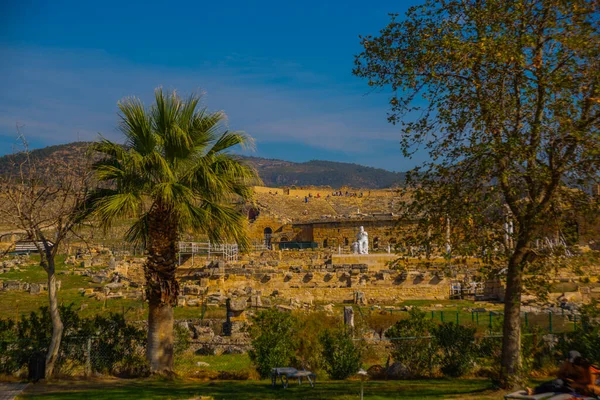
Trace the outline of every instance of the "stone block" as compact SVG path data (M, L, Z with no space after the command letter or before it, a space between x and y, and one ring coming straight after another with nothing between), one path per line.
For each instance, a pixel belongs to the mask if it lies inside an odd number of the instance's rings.
M18 291L23 290L24 285L22 282L18 281L5 281L3 285L4 286L4 290L11 291Z
M106 275L100 274L99 274L92 277L92 283L101 284L109 281L109 279Z
M42 289L40 285L36 283L31 283L29 289L29 293L32 294L40 294L42 291Z
M239 298L237 299L232 299L230 302L230 310L240 312L245 310L247 306L247 299L245 298Z
M201 287L197 285L185 285L183 288L183 293L187 295L200 295L201 293Z

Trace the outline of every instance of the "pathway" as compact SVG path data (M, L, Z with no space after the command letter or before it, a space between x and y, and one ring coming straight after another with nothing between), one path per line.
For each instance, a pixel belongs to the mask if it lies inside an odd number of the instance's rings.
M18 395L27 387L28 383L16 383L0 382L0 400L11 400L15 399L17 395Z

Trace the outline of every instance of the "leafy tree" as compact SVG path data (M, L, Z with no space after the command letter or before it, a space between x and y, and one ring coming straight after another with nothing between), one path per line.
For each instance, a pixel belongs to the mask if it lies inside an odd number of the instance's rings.
M597 180L600 161L600 72L599 7L595 0L516 0L427 0L421 5L412 7L403 19L394 14L390 23L375 37L362 37L363 52L356 57L355 75L368 79L369 87L391 87L389 121L402 127L401 147L406 157L423 148L431 158L408 176L413 198L409 212L420 217L424 243L448 244L453 253L480 251L482 255L504 261L507 271L501 367L503 385L510 388L518 381L520 367L520 310L525 271L535 253L533 246L535 239L544 235L564 209L559 199L574 191L583 197L587 192L568 190L574 187L583 188Z
M258 372L263 379L270 376L272 368L289 366L293 360L296 348L296 341L294 335L295 318L289 313L283 312L271 309L259 312L252 319L253 323L250 330L250 334L252 339L252 349L249 353L251 360L256 366Z
M391 354L394 360L403 364L406 368L409 375L416 377L421 377L431 373L433 369L434 359L434 355L436 351L434 344L429 337L435 326L433 321L427 317L426 313L416 308L409 310L409 318L401 320L397 322L385 332L385 336L391 340L392 349Z
M432 333L439 348L440 352L440 356L441 372L448 376L457 377L467 374L472 367L475 357L477 354L477 346L475 340L475 333L476 329L451 323L445 323L439 325L433 329Z
M335 330L327 330L320 336L320 340L322 347L322 355L325 361L325 368L331 378L335 380L341 380L346 379L356 373L360 368L362 363L361 358L361 348L353 341L351 332L346 329L339 329Z
M199 106L200 96L193 95L184 100L174 92L166 95L160 88L155 91L155 104L147 110L141 101L135 98L128 98L119 103L121 123L119 127L126 140L124 146L103 139L92 148L104 158L93 166L97 179L106 185L89 196L88 202L92 211L91 216L97 219L103 227L108 228L116 221L133 217L135 221L127 232L126 240L144 244L148 255L145 265L146 297L149 303L147 358L153 373L173 372L173 308L177 303L179 288L175 275L177 266L176 247L180 234L188 230L204 233L215 243L231 239L236 240L241 246L247 245L244 229L244 219L232 202L237 199L248 200L252 194L249 185L257 180L255 171L227 152L236 146L252 144L251 138L244 133L228 131L224 125L225 115L221 112L212 113Z

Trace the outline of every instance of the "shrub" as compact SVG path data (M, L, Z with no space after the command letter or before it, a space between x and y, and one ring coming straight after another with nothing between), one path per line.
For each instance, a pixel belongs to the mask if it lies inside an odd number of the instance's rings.
M322 355L322 346L320 338L327 329L331 329L339 325L339 319L324 312L314 312L310 313L301 313L293 314L296 320L295 335L296 358L292 365L299 369L307 369L317 373L324 369L325 365Z
M459 377L469 372L472 367L477 351L477 347L475 341L475 328L458 325L451 323L444 323L431 330L440 353L440 360L441 370L444 375L455 377Z
M398 321L400 317L398 314L394 315L388 312L382 311L375 311L369 313L366 318L366 322L367 326L378 334L381 339L385 331L388 329Z
M71 305L64 306L59 307L64 328L60 351L56 366L56 373L67 373L68 369L83 365L87 359L88 344L90 348L92 371L116 374L126 370L128 376L135 375L136 371L143 371L144 358L139 355L143 352L146 339L145 331L127 323L121 314L110 314L106 317L98 315L91 319L81 319ZM42 307L37 311L23 317L18 324L10 320L0 321L0 371L6 373L14 373L29 362L31 358L47 353L51 338L52 328L48 307ZM11 341L5 340L12 337Z
M34 357L47 353L51 341L52 329L52 323L49 308L46 306L40 308L37 312L32 312L28 315L23 317L16 325L16 338L15 345L10 355L14 364L18 369L27 364ZM80 346L65 346L64 344L67 338L78 335L80 330L81 320L76 312L73 308L73 303L66 306L60 305L59 310L63 327L63 335L61 344L60 355L55 365L55 373L63 372L67 360L82 360L83 350Z
M554 345L548 338L544 329L540 327L531 327L522 331L521 351L522 367L524 372L540 371L544 372L549 371L555 368L557 360L556 353Z
M0 374L11 374L20 368L15 361L14 357L12 357L12 353L17 346L15 339L16 325L14 321L10 319L0 319Z
M436 352L435 343L430 340L429 336L435 325L427 316L425 313L413 307L409 312L409 318L404 320L399 321L386 331L385 336L391 340L392 348L391 354L395 361L402 363L406 367L408 375L416 377L428 375L432 373L435 361L433 356Z
M134 371L144 371L144 368L138 365L143 363L144 358L140 356L146 344L146 334L145 330L127 323L122 314L110 313L105 317L97 314L93 319L84 320L82 331L83 336L91 339L91 362L93 371L120 375L135 376ZM134 363L136 366L132 368L126 366ZM123 370L130 371L123 374Z
M262 379L270 376L271 368L289 366L293 358L295 350L295 339L293 333L294 323L294 319L291 314L270 309L258 313L252 318L253 323L250 329L250 335L252 339L252 349L249 353L250 358L256 366L257 371Z
M347 378L356 373L359 369L361 365L361 348L355 344L349 331L342 329L332 331L327 330L321 335L320 340L323 349L322 354L325 361L325 368L331 378L335 380L342 380Z
M183 355L187 351L189 350L191 344L190 333L186 327L179 324L174 325L174 353L176 357Z
M600 365L600 302L595 300L590 304L581 308L581 318L575 330L566 334L559 344L559 350L566 356L569 350L576 350L580 352L584 358L597 365Z

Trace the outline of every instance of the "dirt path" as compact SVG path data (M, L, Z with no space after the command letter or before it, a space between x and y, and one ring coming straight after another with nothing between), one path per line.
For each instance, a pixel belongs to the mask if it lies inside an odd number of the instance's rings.
M16 396L20 394L28 385L28 383L12 383L8 382L4 383L0 382L0 400L12 400L16 398Z

